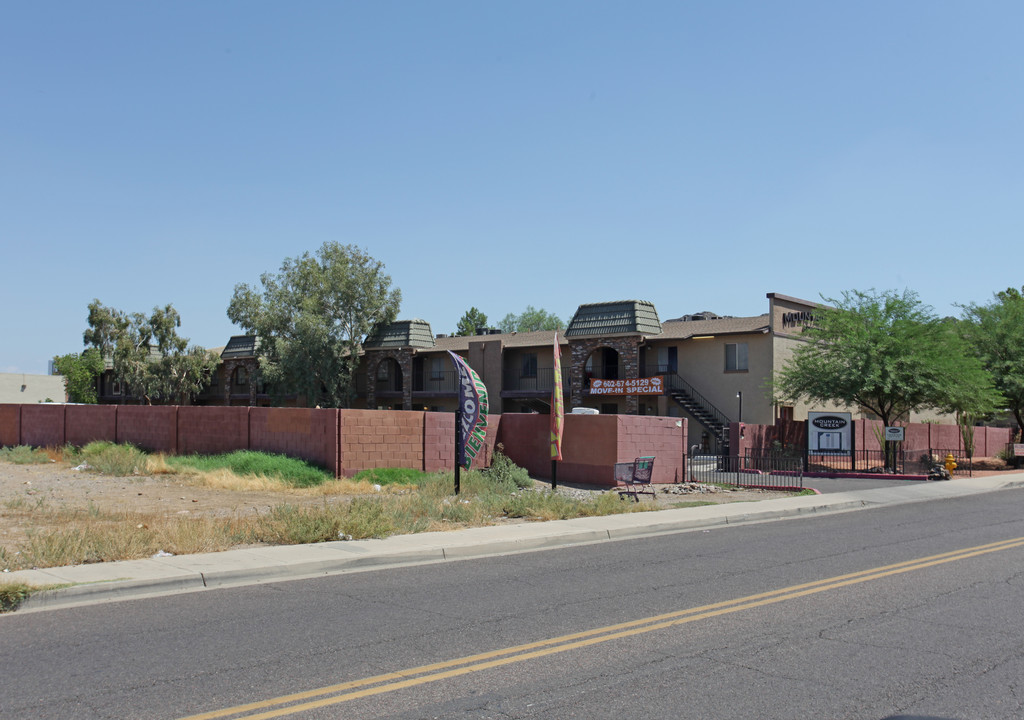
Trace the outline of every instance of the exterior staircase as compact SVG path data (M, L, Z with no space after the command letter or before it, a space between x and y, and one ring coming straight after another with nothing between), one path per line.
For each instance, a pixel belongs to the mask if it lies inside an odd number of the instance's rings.
M667 394L684 410L708 431L710 435L716 439L719 449L719 454L727 455L729 451L729 418L678 375L666 376L667 384Z

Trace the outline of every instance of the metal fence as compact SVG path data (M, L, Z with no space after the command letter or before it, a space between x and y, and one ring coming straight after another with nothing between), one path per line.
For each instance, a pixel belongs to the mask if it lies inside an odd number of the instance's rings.
M953 475L972 475L971 461L962 449L923 448L925 449L897 449L890 453L888 459L884 450L858 450L852 454L810 454L807 459L807 472L835 472L888 473L904 475L926 475L934 464L943 465L947 455L951 454L958 466L953 470Z
M688 460L688 477L691 482L727 484L738 487L785 488L803 488L803 457L785 457L774 455L753 456L707 455L691 455Z

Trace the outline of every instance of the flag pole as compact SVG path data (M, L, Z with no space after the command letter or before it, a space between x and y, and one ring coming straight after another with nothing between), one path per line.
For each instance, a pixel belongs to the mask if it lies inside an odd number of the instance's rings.
M463 407L461 401L457 407L455 418L455 458L454 481L454 491L455 495L460 495L460 479L461 465L459 457L463 442L462 433Z
M550 410L551 414L550 442L551 456L551 490L557 489L557 463L562 457L561 446L563 430L564 416L560 353L557 329L554 336L553 353L553 384Z

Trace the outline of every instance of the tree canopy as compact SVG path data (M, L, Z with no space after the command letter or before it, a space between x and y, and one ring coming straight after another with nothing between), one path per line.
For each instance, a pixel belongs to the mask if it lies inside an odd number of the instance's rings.
M537 309L529 304L522 314L509 313L499 322L498 326L502 332L527 332L543 330L558 330L566 327L561 319L557 316L543 309Z
M400 305L401 291L391 288L391 277L384 273L384 265L356 246L327 242L313 256L307 252L296 258L285 259L278 273L264 273L260 279L262 290L243 284L236 285L227 313L231 320L259 338L260 372L272 388L288 387L305 393L308 403L334 407L347 407L354 394L354 380L363 341L377 329L394 321Z
M83 336L86 345L96 349L105 358L110 358L115 376L127 385L128 394L150 404L154 401L187 403L205 386L217 361L202 347L189 344L189 339L178 336L177 329L181 324L180 315L171 304L155 308L148 317L142 313L128 313L103 305L96 299L89 304L88 327Z
M962 336L987 370L991 373L996 387L1003 397L1007 407L1014 417L1020 429L1024 432L1024 294L1014 287L995 294L994 299L986 305L971 304L964 307L964 319L959 325Z
M845 291L841 299L824 299L830 306L814 310L814 322L803 331L808 342L799 346L776 380L775 392L781 399L840 404L863 408L876 414L887 426L921 409L934 409L943 412L982 415L992 411L1000 400L989 375L956 332L955 324L938 318L912 292Z
M95 348L89 348L81 353L72 353L54 358L54 366L58 373L64 377L65 389L70 403L94 404L98 402L97 380L102 373L104 368L103 358L99 350Z
M486 327L487 325L487 315L483 313L475 307L471 307L468 311L466 311L458 323L455 335L460 336L472 336L476 334L476 329Z

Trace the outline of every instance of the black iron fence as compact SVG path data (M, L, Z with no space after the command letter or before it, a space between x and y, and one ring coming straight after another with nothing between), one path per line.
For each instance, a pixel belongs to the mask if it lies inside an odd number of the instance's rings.
M945 466L947 456L951 454L957 466L952 470L953 475L972 475L971 461L963 450L938 448L910 449L898 448L887 453L883 450L858 450L851 454L813 454L808 455L806 468L808 472L836 472L887 473L903 475L927 475L934 465Z
M688 477L691 482L724 484L739 487L781 488L803 488L803 457L788 457L776 455L749 455L744 456L726 455L692 455L687 460Z

